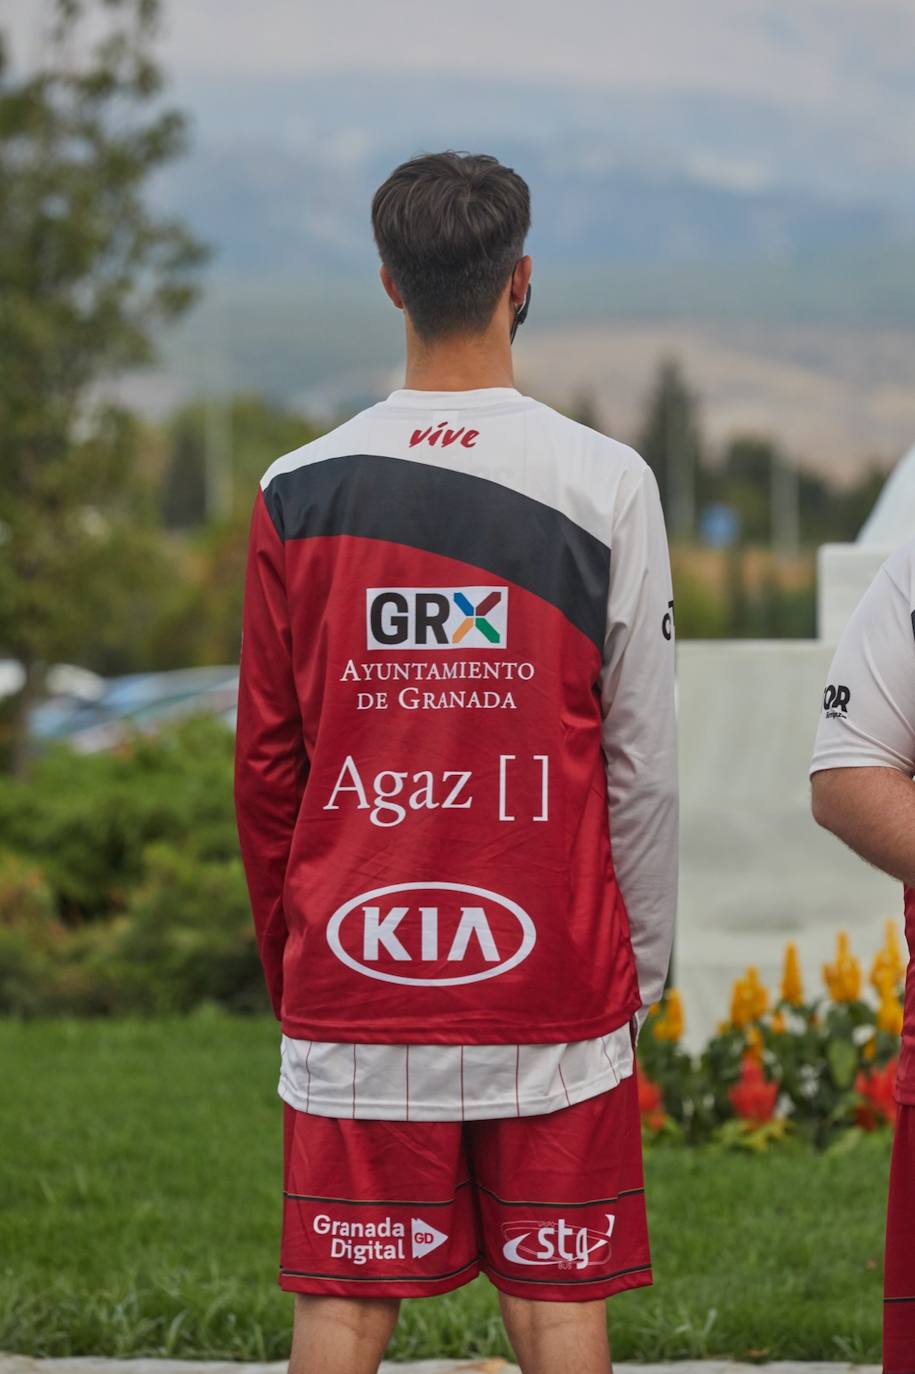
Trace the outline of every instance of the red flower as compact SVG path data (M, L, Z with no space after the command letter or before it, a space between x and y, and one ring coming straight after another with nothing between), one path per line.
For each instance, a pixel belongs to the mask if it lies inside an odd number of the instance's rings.
M729 1100L737 1118L760 1124L772 1119L779 1090L777 1083L766 1081L761 1065L750 1055L744 1055L740 1079L728 1092Z
M862 1129L870 1131L875 1130L882 1119L894 1125L896 1118L895 1084L898 1060L894 1058L888 1062L884 1070L873 1070L869 1073L859 1072L855 1081L855 1090L863 1100L856 1109L856 1122Z
M663 1107L662 1089L640 1072L637 1083L639 1108L643 1124L654 1130L659 1130L664 1124L666 1117Z

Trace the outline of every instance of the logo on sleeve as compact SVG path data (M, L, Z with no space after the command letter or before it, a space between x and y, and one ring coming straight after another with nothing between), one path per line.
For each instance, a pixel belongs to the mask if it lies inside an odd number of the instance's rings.
M827 719L838 719L843 720L847 719L851 695L850 689L846 686L829 684L825 690L823 708Z
M456 588L366 588L366 614L367 648L409 649L504 648L507 644L508 587L475 586Z

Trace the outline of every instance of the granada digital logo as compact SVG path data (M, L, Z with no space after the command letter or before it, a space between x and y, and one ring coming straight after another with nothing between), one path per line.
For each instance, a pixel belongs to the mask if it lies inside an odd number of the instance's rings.
M463 647L504 648L507 644L508 622L508 587L466 586L457 588L388 587L366 589L366 621L367 649L454 649Z

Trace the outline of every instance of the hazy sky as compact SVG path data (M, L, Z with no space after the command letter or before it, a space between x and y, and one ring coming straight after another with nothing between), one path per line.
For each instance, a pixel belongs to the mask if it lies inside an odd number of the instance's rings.
M888 108L911 93L915 77L915 5L912 0L634 0L455 0L447 4L427 0L209 0L166 0L165 56L173 70L225 73L288 73L345 68L471 72L489 76L550 78L562 81L653 89L727 91L796 103ZM0 13L26 59L34 53L44 0L0 0Z

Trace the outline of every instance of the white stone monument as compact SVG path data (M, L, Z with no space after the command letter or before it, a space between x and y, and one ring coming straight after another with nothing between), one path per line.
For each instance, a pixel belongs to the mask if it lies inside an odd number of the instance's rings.
M807 991L822 991L821 965L833 956L836 932L846 929L867 975L887 918L902 919L900 886L855 857L810 817L807 771L829 663L849 615L892 548L915 536L915 448L895 469L855 545L824 545L818 559L818 639L810 641L682 641L678 648L681 749L682 818L680 911L674 973L686 1003L686 1046L698 1050L727 1014L733 979L754 964L770 988L777 990L786 940L794 940L799 948Z

